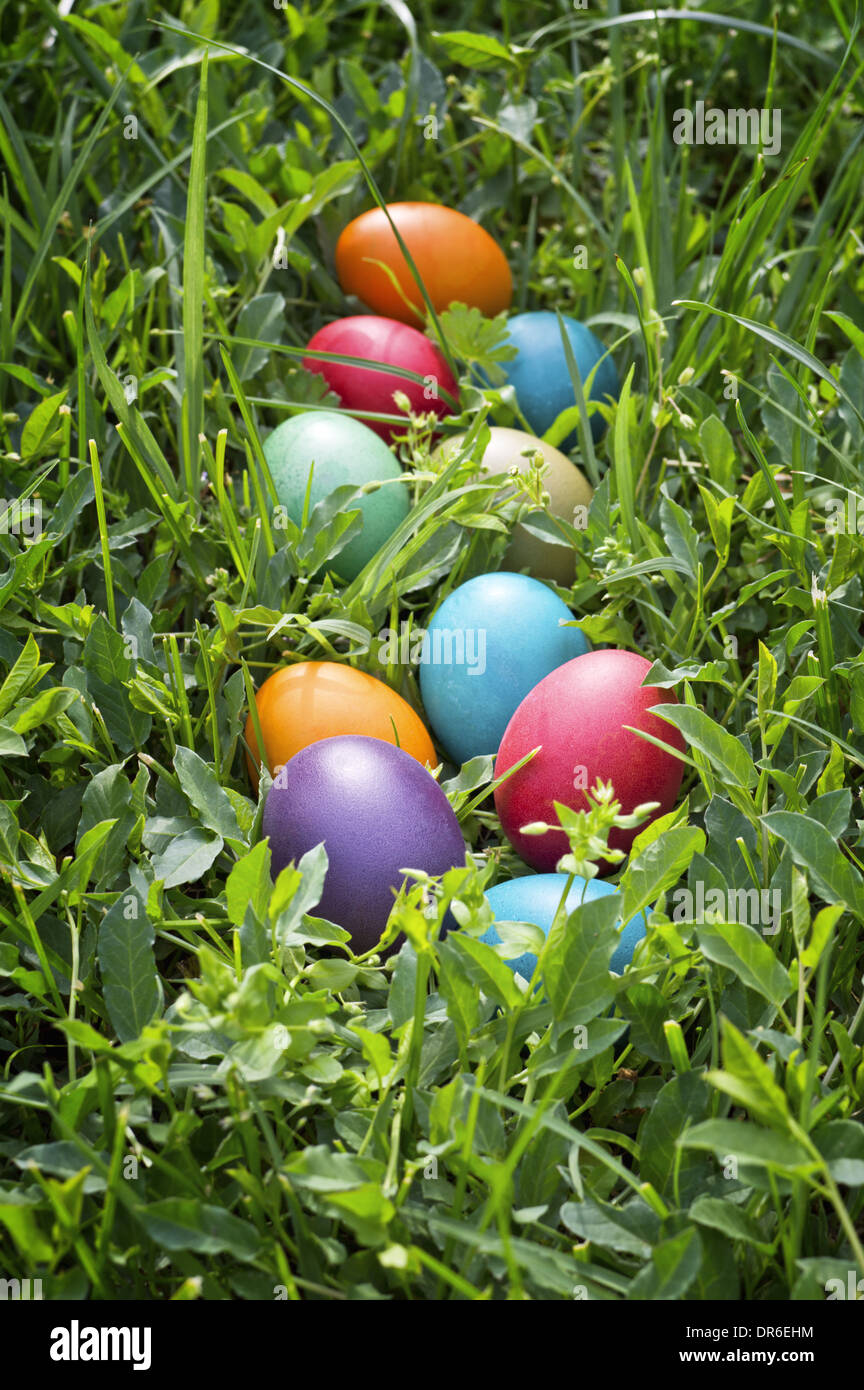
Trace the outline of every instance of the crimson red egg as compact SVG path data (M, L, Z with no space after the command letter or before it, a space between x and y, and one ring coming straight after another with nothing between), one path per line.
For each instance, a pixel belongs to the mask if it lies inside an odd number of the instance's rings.
M524 836L521 827L540 820L556 826L555 800L578 810L588 807L582 787L593 788L598 777L612 785L625 813L648 801L659 802L658 817L671 811L679 790L684 766L681 760L628 730L627 725L641 730L684 752L684 740L674 727L649 711L653 705L677 702L673 692L641 684L651 664L637 653L607 648L579 656L551 672L533 688L518 707L504 732L495 767L496 779L537 746L541 750L495 791L495 805L506 835L524 861L541 872L551 872L568 847L564 834L556 829L539 836ZM642 826L628 831L614 830L609 838L609 847L627 852Z
M435 413L440 417L452 413L452 408L441 396L443 390L458 400L458 387L441 350L417 329L392 319L371 315L354 315L337 320L319 330L309 342L308 349L340 354L413 371L424 379L421 383L375 366L360 366L309 357L302 359L305 367L322 375L347 410L360 415L364 412L400 414L392 396L397 390L406 394L414 413ZM400 428L365 418L364 422L388 442Z

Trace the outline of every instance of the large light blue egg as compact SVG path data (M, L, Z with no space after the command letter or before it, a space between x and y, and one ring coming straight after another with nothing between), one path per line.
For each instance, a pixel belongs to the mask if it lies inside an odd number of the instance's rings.
M547 936L566 885L569 875L558 873L529 875L500 883L487 890L485 895L497 921L519 921L536 924ZM646 921L644 913L639 913L629 921L620 933L619 943L611 958L610 969L620 975L631 961L636 945L646 935ZM618 892L616 887L598 879L587 881L576 875L566 901L568 910L572 911L583 903ZM512 970L530 981L538 960L533 953L525 952L517 958L506 962ZM480 939L491 945L500 944L501 938L493 925Z
M543 435L563 410L577 404L556 314L548 311L535 311L514 316L508 323L509 342L518 349L516 358L502 364L509 384L513 386L521 411L536 434ZM617 399L621 390L616 368L604 345L589 328L575 319L562 316L564 325L583 385L600 358L605 357L595 375L588 398L597 400ZM590 417L593 439L598 441L605 429L605 420L595 411ZM560 447L573 447L578 440L578 432L574 430Z
M453 760L460 764L475 756L496 754L507 724L526 695L551 671L589 650L587 641L578 628L559 625L573 620L573 614L551 588L529 576L503 571L475 577L457 588L445 599L428 625L421 650L420 687L426 715L441 744Z

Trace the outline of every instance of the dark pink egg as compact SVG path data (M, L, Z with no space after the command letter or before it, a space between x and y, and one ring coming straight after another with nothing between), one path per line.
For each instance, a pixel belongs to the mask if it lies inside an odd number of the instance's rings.
M323 841L329 863L322 897L314 913L348 929L357 953L374 948L386 924L406 868L419 869L436 876L465 863L465 846L456 816L435 778L414 758L393 744L361 735L340 735L318 741L300 750L284 765L268 792L263 815L263 834L270 839L273 876Z
M395 391L402 391L410 402L413 413L436 413L440 418L453 411L440 394L445 390L458 400L458 388L441 350L419 330L391 319L372 315L359 315L342 318L320 329L309 342L308 349L341 354L411 370L423 378L422 384L376 366L358 366L304 356L303 366L322 375L346 409L354 413L368 412L400 414L392 396ZM388 442L400 428L366 418L365 423Z
M684 766L681 760L629 730L640 729L683 753L686 745L678 729L650 712L653 705L678 703L673 691L641 684L652 664L637 653L618 649L602 649L577 656L546 675L519 704L502 737L495 766L496 779L536 748L540 751L498 787L493 796L503 830L521 858L540 872L551 872L567 849L566 835L556 829L539 836L524 836L521 827L540 820L557 827L556 801L575 810L587 810L585 790L593 788L598 778L611 783L625 813L646 802L660 803L654 818L671 810L678 794ZM609 836L609 847L627 852L642 826L628 830L614 829ZM601 872L610 872L613 866L604 860Z

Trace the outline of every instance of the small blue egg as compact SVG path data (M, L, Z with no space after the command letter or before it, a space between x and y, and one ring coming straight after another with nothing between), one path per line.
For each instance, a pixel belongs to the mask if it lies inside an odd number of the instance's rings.
M502 364L509 384L513 386L521 411L536 434L543 435L561 412L576 402L556 314L548 311L535 311L514 316L508 322L509 342L518 349L516 358ZM616 368L604 345L589 328L575 319L562 316L563 321L583 385L600 358L604 358L595 375L588 398L595 400L617 399L621 390ZM593 440L598 441L605 429L605 420L595 411L590 417ZM578 431L573 431L560 447L567 449L578 442Z
M573 614L551 588L530 576L504 571L474 577L453 591L435 613L423 638L420 661L420 689L427 717L442 746L460 764L478 755L495 755L509 721L522 701L538 682L555 669L590 649L579 628L559 626L563 622L573 622Z
M569 876L562 873L528 875L500 883L487 890L485 895L497 921L529 922L538 925L547 936ZM631 961L636 945L646 935L646 917L640 912L628 922L620 932L619 943L611 958L610 969L620 975ZM576 875L566 900L567 910L572 911L585 902L618 892L615 886L597 879L587 881ZM506 962L513 971L530 981L538 960L533 953L525 952L517 958ZM501 938L493 925L479 939L491 945L500 944Z

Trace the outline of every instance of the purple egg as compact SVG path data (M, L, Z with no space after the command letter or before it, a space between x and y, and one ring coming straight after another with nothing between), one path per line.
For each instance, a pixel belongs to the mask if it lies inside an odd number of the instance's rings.
M270 841L273 875L323 841L329 863L323 894L315 913L350 931L354 950L359 953L374 948L386 924L396 891L405 879L400 870L412 867L436 876L465 863L465 846L456 816L437 782L414 758L390 743L359 735L341 735L316 742L300 750L284 766L268 792L263 817L263 833Z

